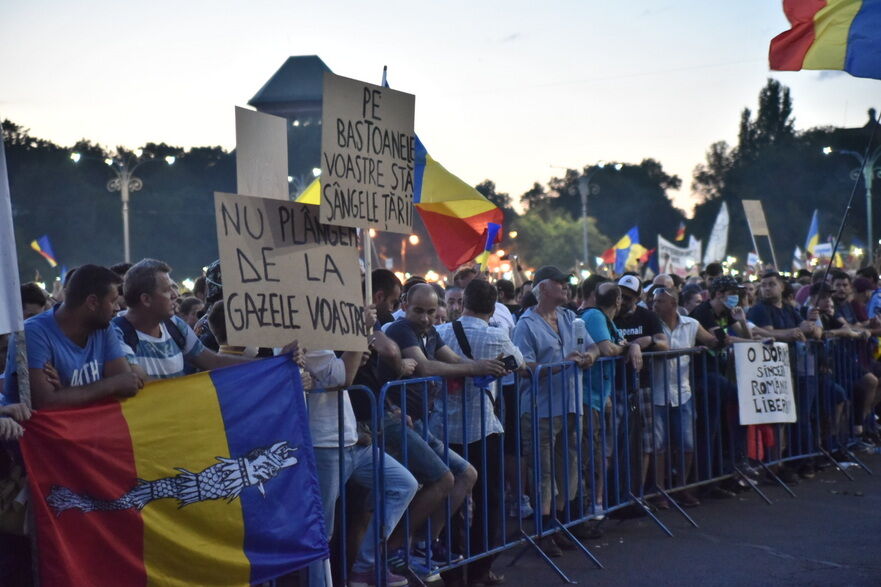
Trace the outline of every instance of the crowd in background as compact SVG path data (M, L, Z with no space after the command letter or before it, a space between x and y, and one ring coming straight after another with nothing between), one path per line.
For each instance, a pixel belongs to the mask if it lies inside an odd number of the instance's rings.
M81 406L110 397L132 397L151 379L177 377L287 352L300 365L329 539L339 532L338 500L341 484L348 483L365 505L348 516L348 534L355 542L348 578L351 587L373 586L377 555L369 495L374 481L372 443L384 439L384 527L388 546L387 586L407 586L410 571L429 584L442 578L438 570L462 560L467 542L472 556L502 543L500 515L524 519L537 514L549 528L578 492L579 479L591 479L594 489L586 499L593 519L573 529L576 539L599 537L610 453L599 446L631 443L641 492L670 485L666 470L685 486L700 461L700 429L729 437L725 458L732 465L751 472L750 431L736 420L737 391L729 345L739 341L778 341L813 348L807 343L832 338L862 339L870 350L853 360L853 390L828 383L836 409L824 432L832 450L868 450L881 443L877 421L881 366L872 350L881 332L881 294L877 270L799 272L792 280L770 270L755 281L736 280L715 263L691 278L662 274L645 281L634 272L612 277L594 274L581 281L553 266L538 267L530 280L494 280L472 266L456 271L446 288L414 275L402 283L390 270L374 270L370 305L365 308L369 353L313 349L305 338L280 349L237 347L227 341L220 265L213 262L190 291L182 291L165 262L148 259L107 268L88 264L71 271L51 295L34 282L21 286L33 410ZM18 396L15 348L7 349L0 412L0 436L14 454L14 442L24 434L31 411ZM442 574L445 585L495 585L504 582L490 555ZM679 504L698 507L702 499L733 497L745 485L729 482L677 493ZM444 377L446 394L432 384L393 385L375 414L363 392L347 392L353 384L366 387L378 401L386 382L430 377ZM324 585L339 572L337 558L311 564L302 584ZM569 538L554 533L539 544L550 557L574 547ZM811 461L776 472L788 483L815 475ZM637 417L629 438L613 437L626 405ZM577 446L585 446L592 470L566 477L559 472L578 467ZM718 417L700 427L698 403L709 401ZM662 463L674 437L684 468ZM573 367L534 380L540 366L567 362ZM657 355L698 347L707 349L699 365L691 355ZM764 436L770 450L785 450L782 439ZM671 506L662 494L651 503L660 510ZM538 466L538 488L529 474L513 475ZM399 522L408 511L408 532Z

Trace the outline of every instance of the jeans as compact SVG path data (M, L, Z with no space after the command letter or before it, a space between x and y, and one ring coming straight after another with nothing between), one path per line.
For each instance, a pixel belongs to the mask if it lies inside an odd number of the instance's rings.
M315 447L314 451L326 528L329 533L333 533L335 509L341 486L350 480L364 488L373 488L373 450L371 446L353 445L342 449L344 477L340 478L340 449ZM415 478L399 463L392 457L384 455L385 515L383 522L384 538L388 538L407 508L418 488ZM374 567L376 552L374 537L376 518L375 514L371 519L353 565L353 572L369 572ZM311 563L309 569L309 587L324 587L331 582L327 581L325 560Z

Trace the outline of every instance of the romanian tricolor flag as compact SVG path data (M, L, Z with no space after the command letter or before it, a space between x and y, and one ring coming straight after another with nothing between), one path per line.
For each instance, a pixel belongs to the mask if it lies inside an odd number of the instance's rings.
M819 243L818 222L818 210L814 210L811 222L805 244L805 251L809 258L815 257L815 249Z
M844 70L854 76L881 79L881 3L877 0L783 0L783 8L792 28L771 40L769 55L770 69L775 70Z
M470 261L492 245L488 242L490 224L503 225L504 212L488 200L474 188L448 171L428 154L420 140L416 137L414 185L414 202L428 231L439 258L450 271ZM493 239L493 243L502 239L500 228Z
M287 355L205 373L150 383L131 400L103 402L86 408L37 412L28 423L22 446L36 519L41 584L56 586L115 585L245 585L264 582L286 574L327 555L326 535L303 394L297 367Z
M686 235L686 227L685 222L680 222L675 238L675 241L679 242L684 240Z
M48 235L44 235L39 238L31 242L31 248L43 257L53 268L57 266L57 261L49 239Z
M628 263L636 262L642 255L646 253L647 249L639 244L639 237L638 226L632 228L612 247L604 252L602 256L603 262L609 265L614 264L614 271L617 273L623 273L626 269Z

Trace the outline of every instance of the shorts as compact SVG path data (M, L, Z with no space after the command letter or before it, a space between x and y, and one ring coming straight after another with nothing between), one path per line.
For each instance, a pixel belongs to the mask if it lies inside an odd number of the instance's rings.
M421 485L431 484L438 481L448 472L452 472L454 476L460 476L469 466L468 462L455 452L445 448L443 442L431 434L421 420L414 421L413 428L403 427L403 437L400 417L386 415L383 422L383 433L386 451L406 467ZM404 438L406 443L406 460L404 456Z
M555 416L551 418L538 418L538 446L539 454L537 460L534 453L533 422L531 413L525 413L521 418L521 437L523 453L532 467L538 466L539 470L541 504L543 512L549 512L552 499L556 501L557 509L561 509L564 503L575 498L578 490L580 474L578 470L579 434L578 415L571 413L564 416ZM564 436L564 420L566 431Z
M669 406L654 406L653 420L654 424L654 450L659 451L666 450L670 445L674 448L680 448L685 452L693 452L695 444L695 415L693 398L689 398L689 400L677 407Z

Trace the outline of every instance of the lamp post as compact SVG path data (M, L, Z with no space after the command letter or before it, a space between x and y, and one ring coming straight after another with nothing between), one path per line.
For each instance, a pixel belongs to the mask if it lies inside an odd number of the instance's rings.
M587 207L588 195L592 194L595 195L599 193L599 186L590 184L596 173L605 168L606 164L604 161L598 161L590 170L586 175L582 175L578 180L578 189L581 199L581 210L583 234L583 256L585 268L589 270L590 266L588 224L588 211ZM617 172L624 166L617 162L613 167Z
M851 179L855 181L862 175L864 179L866 194L867 220L867 241L870 253L876 249L873 239L872 210L872 191L873 181L875 177L881 179L881 147L876 148L868 157L864 158L862 154L854 151L842 149L835 149L827 146L822 149L823 154L828 156L833 153L840 153L852 156L858 161L860 166L850 172Z
M106 157L103 161L116 175L108 181L106 185L107 190L111 192L120 192L122 207L123 235L124 245L124 261L127 263L131 262L130 247L129 213L130 192L140 191L143 187L143 181L134 175L135 170L145 162L159 160L153 157L144 157L143 149L137 149L133 155L119 149L115 155ZM72 152L70 158L74 163L78 163L83 157L79 152ZM176 160L175 156L169 155L164 157L164 161L169 165L173 165Z
M417 246L420 242L420 237L416 234L410 234L407 238L402 238L401 245L401 271L406 274L406 261L407 247L408 243L413 246Z

